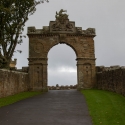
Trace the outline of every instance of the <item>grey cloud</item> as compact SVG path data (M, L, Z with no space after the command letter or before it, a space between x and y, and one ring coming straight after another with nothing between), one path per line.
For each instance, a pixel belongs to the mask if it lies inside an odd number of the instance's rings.
M48 81L48 85L50 86L54 85L55 87L56 84L63 85L76 85L77 83L77 74L75 73L68 73L64 72L66 73L62 72L60 73L54 72L52 73L48 73L48 79L49 77Z
M75 58L76 60L76 55L73 49L70 47L64 44L59 44L55 46L49 51L48 58L48 63L50 68L54 67L52 68L54 68L62 66L71 67L76 67L76 62Z

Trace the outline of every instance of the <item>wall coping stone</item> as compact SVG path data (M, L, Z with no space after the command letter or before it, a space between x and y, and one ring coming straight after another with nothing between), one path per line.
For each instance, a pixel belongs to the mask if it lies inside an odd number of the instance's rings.
M15 71L10 70L6 69L0 69L0 71L11 72L21 74L27 74L29 73Z

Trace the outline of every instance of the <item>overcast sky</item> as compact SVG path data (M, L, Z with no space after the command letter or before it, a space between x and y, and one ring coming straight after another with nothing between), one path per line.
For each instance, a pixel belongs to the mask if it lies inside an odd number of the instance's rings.
M69 20L71 21L75 21L75 25L78 27L82 27L83 31L84 30L88 28L95 28L96 30L96 35L98 35L94 38L95 44L95 57L97 58L96 63L97 66L103 65L106 66L116 65L125 66L125 0L48 0L51 2L42 4L38 6L37 7L37 11L33 14L35 15L30 16L28 21L27 22L25 27L24 34L28 33L27 32L27 27L30 26L34 26L39 29L43 27L43 26L47 26L49 25L49 21L54 21L55 19L55 12L60 10L61 9L67 10L67 14L69 15ZM47 85L53 85L57 84L62 85L68 85L72 84L73 85L77 83L76 58L75 52L68 46L64 44L60 44L56 46L55 46L49 51L48 58L49 58L48 63L48 71L49 69L48 76L48 80L49 84ZM18 45L16 49L17 50L21 49L23 51L21 54L17 53L15 53L14 58L17 58L17 68L21 68L23 66L28 66L28 60L27 62L28 54L28 38L26 38L23 43L22 45Z

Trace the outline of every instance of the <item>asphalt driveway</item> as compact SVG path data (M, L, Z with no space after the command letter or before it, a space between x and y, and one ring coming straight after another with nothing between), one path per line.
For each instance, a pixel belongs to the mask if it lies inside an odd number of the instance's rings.
M92 125L91 119L89 115L87 106L85 100L84 96L78 91L76 90L50 90L49 92L42 95L40 95L30 98L26 99L10 105L9 106L1 107L0 110L0 125Z

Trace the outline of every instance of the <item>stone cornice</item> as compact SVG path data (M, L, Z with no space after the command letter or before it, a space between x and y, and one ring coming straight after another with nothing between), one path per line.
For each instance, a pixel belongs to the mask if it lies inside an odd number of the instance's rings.
M50 33L46 34L28 34L27 33L28 37L33 38L37 38L50 37L57 37L61 34L59 33ZM86 37L95 37L97 35L93 35L79 34L66 34L67 37L81 37L79 36ZM62 35L64 34L63 32Z
M76 61L77 59L77 61L82 60L96 60L96 58L86 57L77 57Z
M33 58L28 58L28 61L32 61L43 60L47 60L49 59L45 57L39 58L31 57Z

